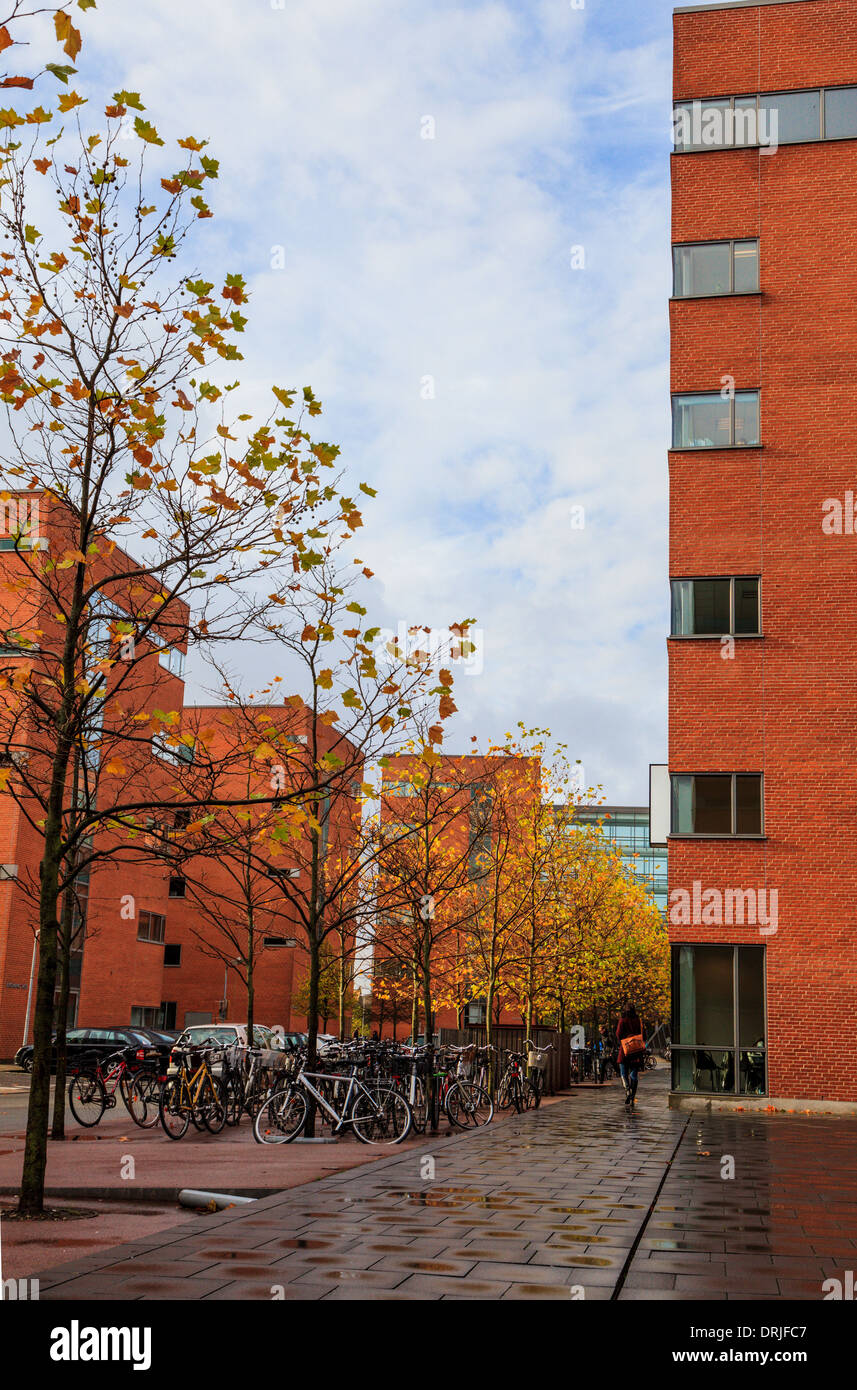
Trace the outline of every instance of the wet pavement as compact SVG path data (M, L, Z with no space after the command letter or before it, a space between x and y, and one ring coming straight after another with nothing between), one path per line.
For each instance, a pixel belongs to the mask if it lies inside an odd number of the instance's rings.
M643 1079L637 1111L627 1114L618 1088L577 1093L537 1112L500 1120L484 1130L420 1147L212 1217L203 1231L179 1227L41 1274L42 1300L139 1299L593 1299L822 1299L822 1281L857 1267L857 1119L717 1114L689 1116L666 1108L666 1072Z

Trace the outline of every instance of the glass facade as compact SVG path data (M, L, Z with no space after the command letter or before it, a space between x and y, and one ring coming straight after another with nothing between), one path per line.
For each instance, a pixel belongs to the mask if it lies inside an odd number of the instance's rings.
M605 806L599 807L575 807L574 819L589 824L602 821L602 834L621 855L627 866L643 883L652 899L665 919L667 910L667 849L662 847L652 848L649 837L649 809Z
M712 944L677 944L672 947L672 983L673 1017L671 1053L673 1090L716 1094L767 1095L765 1000L765 947Z

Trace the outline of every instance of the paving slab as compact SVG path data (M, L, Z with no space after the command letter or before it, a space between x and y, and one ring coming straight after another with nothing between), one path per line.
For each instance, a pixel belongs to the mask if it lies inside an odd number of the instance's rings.
M204 1234L178 1227L127 1248L104 1251L49 1272L42 1297L58 1301L96 1296L109 1277L114 1298L182 1298L321 1300L482 1300L607 1299L821 1299L823 1278L853 1266L857 1219L857 1119L759 1114L689 1114L668 1109L665 1075L645 1075L637 1110L629 1114L610 1089L575 1093L551 1106L440 1143L425 1137L414 1151L395 1153L209 1218ZM433 1180L422 1178L425 1156L435 1159Z

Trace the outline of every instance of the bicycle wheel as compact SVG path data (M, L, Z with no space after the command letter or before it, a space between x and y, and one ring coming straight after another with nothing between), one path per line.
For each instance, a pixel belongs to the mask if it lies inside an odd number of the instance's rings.
M521 1104L518 1110L529 1110L538 1106L534 1084L529 1080L525 1080L522 1085L521 1090Z
M414 1130L419 1133L424 1133L428 1117L428 1110L426 1094L424 1083L420 1077L415 1077L412 1099L410 1089L405 1097L411 1109Z
M239 1078L231 1077L225 1084L226 1094L226 1107L225 1122L227 1126L236 1127L240 1122L244 1108L243 1086Z
M488 1092L474 1083L463 1081L452 1086L447 1096L446 1107L451 1122L458 1127L465 1129L490 1123L494 1113L494 1105Z
M179 1079L173 1078L165 1082L160 1092L158 1110L161 1125L166 1135L172 1139L179 1140L184 1137L190 1123L190 1110L185 1101L182 1084Z
M542 1080L540 1072L536 1072L529 1083L532 1093L532 1102L533 1108L538 1109L542 1098Z
M102 1081L95 1072L79 1072L70 1082L68 1092L70 1107L77 1122L84 1127L93 1127L99 1123L107 1106L107 1097Z
M379 1086L372 1089L371 1093L362 1090L358 1093L351 1110L352 1126L357 1137L367 1144L398 1144L406 1138L412 1127L412 1115L408 1104L402 1095L390 1087Z
M135 1072L126 1072L120 1082L120 1091L125 1105L135 1124L143 1128L153 1127L158 1121L159 1084L157 1074L152 1071L143 1070Z
M224 1080L208 1076L201 1094L199 1107L206 1129L213 1134L221 1133L225 1125L228 1101Z
M307 1104L305 1093L293 1086L272 1093L259 1109L254 1120L253 1131L255 1140L260 1143L276 1144L291 1142L301 1131L306 1120Z
M498 1109L507 1110L511 1108L515 1105L515 1080L506 1073L501 1079L498 1089L496 1102Z

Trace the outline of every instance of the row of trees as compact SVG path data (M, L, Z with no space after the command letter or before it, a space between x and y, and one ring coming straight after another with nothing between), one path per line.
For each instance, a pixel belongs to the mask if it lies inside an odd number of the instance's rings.
M397 781L390 782L386 816L395 829L402 814L410 831L380 857L373 988L374 1022L402 1018L410 1009L411 1029L431 1031L437 1011L453 1009L461 1020L468 1001L484 1000L488 1037L502 1016L510 1014L530 1030L540 1022L564 1029L577 1020L595 1024L614 1016L625 999L632 996L651 1020L665 1016L668 993L667 939L664 924L641 879L611 847L600 826L575 820L576 803L595 799L598 791L579 792L576 768L563 747L549 750L547 731L522 729L519 736L490 747L484 756L445 759L429 769L419 758L398 759Z
M254 913L285 912L300 924L309 961L310 1047L314 1048L322 945L354 911L362 871L349 842L365 766L420 735L413 721L419 712L430 753L454 710L450 678L418 651L377 651L379 629L367 621L372 573L354 553L362 517L355 497L375 495L364 483L349 496L335 448L310 433L321 408L311 389L272 388L272 408L259 418L240 406L235 373L249 292L239 272L206 277L190 261L194 228L213 215L207 199L220 170L204 140L185 134L169 147L135 91L114 91L99 111L69 85L74 66L52 64L32 78L6 77L3 85L21 90L20 104L0 111L0 277L0 395L5 415L0 496L13 545L3 562L0 640L0 795L12 799L41 857L40 871L18 885L37 902L39 962L34 1019L34 1052L20 1206L25 1215L42 1211L47 1147L51 1044L57 993L60 1032L81 889L93 867L154 857L190 867L217 858L235 871L217 906L244 967L252 1014ZM183 714L176 672L181 653L205 672L228 712ZM259 691L240 689L229 665L237 644L252 642L272 674ZM82 43L67 6L55 13L56 34L73 61ZM38 80L60 84L54 101L33 107L27 94ZM0 31L0 48L15 47L14 21L28 17L17 4ZM298 846L306 871L298 893L288 870ZM452 626L451 643L466 641L467 623Z

